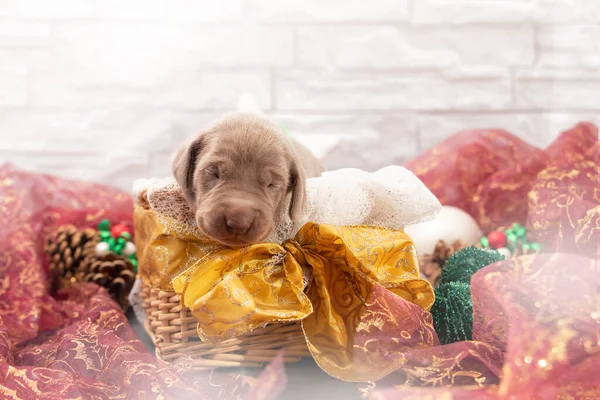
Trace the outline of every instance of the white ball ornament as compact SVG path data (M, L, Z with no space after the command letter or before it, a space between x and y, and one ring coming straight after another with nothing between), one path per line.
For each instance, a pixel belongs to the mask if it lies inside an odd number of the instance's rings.
M127 242L123 251L123 254L127 256L128 256L132 255L136 253L136 247L134 243L132 242Z
M438 241L442 240L449 245L457 240L461 240L469 245L478 243L483 235L483 233L475 220L469 214L458 208L449 206L443 206L435 219L422 223L406 227L405 231L412 239L419 255L428 254L432 254Z
M95 252L97 256L102 256L106 255L110 253L110 247L108 243L104 242L99 242L96 246L95 248Z

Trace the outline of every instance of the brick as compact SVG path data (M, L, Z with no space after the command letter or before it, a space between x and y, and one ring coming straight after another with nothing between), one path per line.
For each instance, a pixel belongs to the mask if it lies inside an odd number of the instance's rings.
M544 51L539 54L538 59L536 63L536 67L541 68L573 68L596 69L600 68L600 54L574 52L576 53L550 52Z
M45 151L41 152L8 152L0 151L0 159L10 163L20 169L35 171L72 179L83 180L97 182L116 187L131 193L133 180L137 177L145 177L147 172L147 156L139 154L99 153L90 152L74 154L57 152L51 153Z
M326 169L334 169L352 167L373 171L385 166L393 164L401 165L408 159L416 155L417 147L415 117L403 115L373 114L364 115L348 114L305 114L277 113L271 116L278 122L284 125L297 140L307 146L317 157L322 158Z
M39 22L17 21L4 21L0 20L0 47L4 48L11 47L19 48L26 47L31 47L44 46L49 44L50 28L48 24Z
M458 24L481 23L505 23L509 21L513 23L532 22L580 22L584 21L593 22L600 21L600 3L596 0L573 0L569 1L561 0L417 0L413 4L412 22L418 24Z
M533 65L535 51L533 26L464 26L448 28L419 28L407 26L399 27L389 25L379 26L356 26L301 27L297 30L298 62L304 66L332 66L340 68L372 68L376 69L401 68L444 67L465 64L506 65Z
M510 83L507 71L495 68L462 68L436 71L381 73L376 74L366 73L315 72L307 71L287 71L277 74L275 84L276 93L275 108L282 110L429 110L464 109L500 109L510 104Z
M586 24L578 24L574 25L544 25L539 28L538 39L539 54L537 67L558 68L578 67L585 68L600 68L600 45L597 38L600 37L600 25Z
M408 0L378 0L376 4L360 0L288 0L284 1L264 0L248 0L245 7L249 15L261 22L286 24L291 23L324 22L353 22L404 21L408 20Z
M281 67L291 65L293 59L292 48L293 40L291 27L233 26L215 26L180 24L124 22L120 23L99 22L95 23L59 25L54 31L57 40L56 52L59 57L82 64L85 68L96 68L100 74L110 73L122 77L123 81L128 82L146 78L147 73L153 80L164 78L164 71L197 70L198 66L209 67Z
M544 51L567 52L600 52L600 44L598 40L600 36L600 25L582 24L574 25L545 25L540 27L538 34L538 45L540 49Z
M573 126L578 122L587 121L594 122L596 118L593 113L584 114L578 113L507 113L495 114L483 113L435 114L422 114L418 116L418 125L420 136L421 152L432 147L453 134L464 130L475 129L504 129L533 145L544 148L548 145L563 131Z
M216 118L219 113L209 114L194 112L177 112L164 109L125 108L99 108L91 110L40 110L14 109L9 112L0 109L0 133L17 132L19 135L5 135L0 142L0 151L33 152L57 152L75 154L91 151L109 153L117 149L125 152L144 154L151 152L174 152L185 139L207 126L210 121Z
M2 0L0 7L0 17L36 19L58 19L62 20L73 19L96 19L100 18L123 19L138 19L161 18L165 14L167 0L129 0L125 1L117 0L90 1L72 0L55 0L51 1L39 0Z
M28 88L27 65L21 62L14 60L6 59L0 62L0 106L21 106L27 104L28 96Z
M194 33L194 28L171 29L167 28L161 33L151 33L153 24L92 24L86 32L83 26L77 25L57 29L57 42L52 50L40 53L29 66L31 80L30 91L32 104L36 106L54 106L79 108L141 106L146 107L164 107L185 110L215 109L228 110L235 108L239 94L246 92L255 96L261 107L270 108L271 78L266 69L216 69L202 62L189 44L173 45ZM207 69L198 69L201 64ZM248 64L240 60L241 65Z
M596 70L564 69L541 69L520 71L516 74L515 93L518 107L526 109L555 109L560 112L568 110L591 110L600 111L600 73Z
M40 106L69 107L75 109L91 109L99 107L155 107L178 110L215 110L230 111L236 108L239 95L244 92L254 95L261 107L267 109L271 107L271 83L269 73L258 71L234 71L230 72L202 71L178 74L174 71L161 82L156 82L148 76L142 83L138 75L136 86L126 84L115 77L115 83L106 75L100 77L92 71L79 72L75 78L62 75L59 70L47 71L37 70L32 74L31 105Z
M244 9L245 0L229 0L225 1L203 0L179 0L175 2L167 2L165 10L165 18L172 20L177 20L194 22L213 23L234 22L243 20L245 16Z

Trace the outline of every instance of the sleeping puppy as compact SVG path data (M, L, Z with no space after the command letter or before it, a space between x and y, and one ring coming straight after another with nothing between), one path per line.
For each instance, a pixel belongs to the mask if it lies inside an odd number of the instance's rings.
M266 118L254 114L238 113L226 116L195 137L178 151L173 160L172 171L195 216L200 231L219 242L234 247L262 242L271 235L277 222L287 213L292 221L298 221L302 216L306 201L305 178L319 176L323 169L316 157L305 147L287 137L280 127Z

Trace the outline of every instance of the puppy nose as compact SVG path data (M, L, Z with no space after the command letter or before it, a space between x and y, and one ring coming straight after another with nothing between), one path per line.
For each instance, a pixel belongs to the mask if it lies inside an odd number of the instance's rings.
M246 233L251 227L255 219L255 213L253 209L245 207L236 207L228 210L225 215L225 220L227 228L230 232L235 233Z

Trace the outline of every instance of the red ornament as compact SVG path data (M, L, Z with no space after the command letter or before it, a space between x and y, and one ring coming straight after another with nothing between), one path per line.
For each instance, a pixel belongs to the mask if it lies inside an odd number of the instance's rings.
M488 239L490 248L494 249L498 249L504 247L507 243L507 239L505 233L500 231L493 231L488 234Z
M115 224L111 229L111 234L114 238L118 238L123 232L126 232L130 234L129 230L124 225L120 224Z

